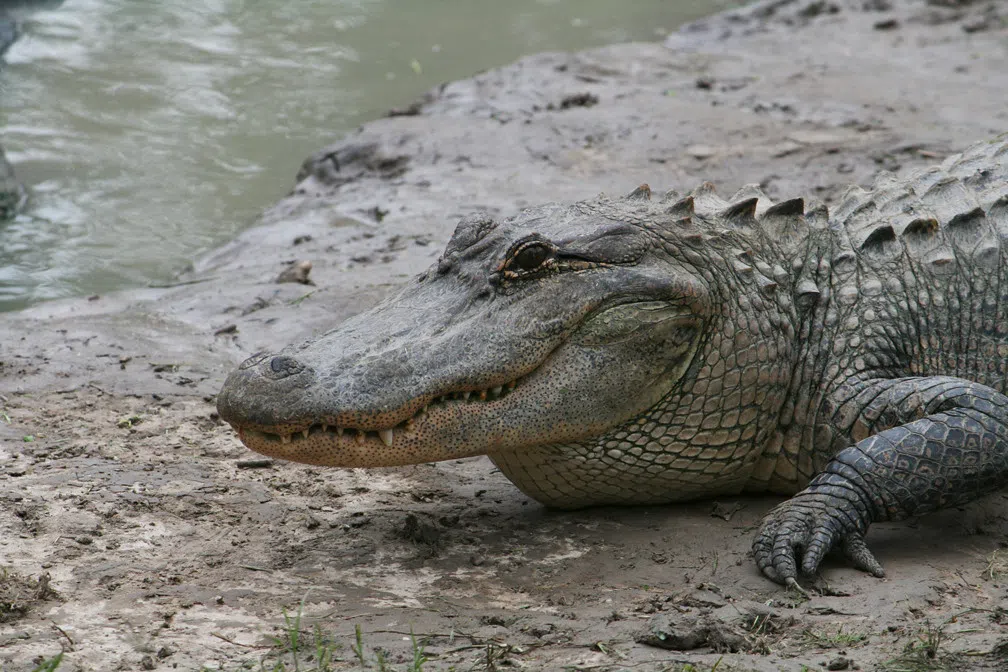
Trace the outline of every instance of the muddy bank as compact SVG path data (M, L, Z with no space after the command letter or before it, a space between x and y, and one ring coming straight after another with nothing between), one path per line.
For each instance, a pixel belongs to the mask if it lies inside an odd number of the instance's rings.
M759 577L747 553L754 525L776 499L743 498L673 507L553 513L522 496L483 458L375 472L256 463L214 414L213 398L228 369L250 353L305 337L369 306L435 259L459 217L481 208L504 214L524 204L630 190L639 184L686 190L709 179L725 194L756 181L775 199L799 195L831 203L849 182L869 182L880 169L907 172L1008 127L1005 11L1002 4L917 2L774 2L693 24L661 44L620 45L574 54L543 54L443 87L308 158L290 196L265 213L260 225L198 262L176 285L49 304L0 318L0 386L5 421L0 427L0 565L10 570L0 585L0 665L29 670L35 658L66 650L62 670L237 668L271 653L269 637L303 598L306 625L317 625L341 645L335 669L356 669L354 626L361 626L368 660L380 646L400 669L411 654L410 631L427 636L428 669L492 669L509 663L530 668L661 669L685 660L722 669L795 670L827 664L871 669L905 651L964 670L1004 665L1008 501L1002 496L905 525L878 525L869 539L890 574L883 582L831 563L827 594L800 601ZM297 261L311 261L310 284L274 281ZM25 608L2 610L6 595Z

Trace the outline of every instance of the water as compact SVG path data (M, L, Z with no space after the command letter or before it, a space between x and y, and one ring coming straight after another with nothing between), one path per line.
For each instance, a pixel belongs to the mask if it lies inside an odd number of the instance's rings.
M226 240L255 221L258 212L287 193L303 158L362 122L408 103L432 86L542 50L570 50L619 41L658 39L681 23L729 4L723 1L646 0L618 4L609 0L228 0L71 0L24 16L25 35L9 49L0 77L0 139L21 180L31 186L29 212L0 226L0 310L12 310L42 300L167 281L198 254Z

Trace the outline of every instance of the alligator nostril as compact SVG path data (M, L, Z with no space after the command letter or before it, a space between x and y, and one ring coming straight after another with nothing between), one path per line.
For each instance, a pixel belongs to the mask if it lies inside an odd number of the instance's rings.
M292 375L301 371L304 367L296 359L282 355L273 357L270 362L270 368L273 373L284 376L288 375Z
M257 365L266 359L270 353L261 351L252 355L242 362L238 369L243 370L247 369Z

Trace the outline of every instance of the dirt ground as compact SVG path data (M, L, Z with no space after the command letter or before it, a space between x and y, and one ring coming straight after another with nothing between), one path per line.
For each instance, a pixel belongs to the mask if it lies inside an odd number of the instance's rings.
M782 0L698 22L660 44L619 45L576 54L541 54L442 88L308 158L292 193L238 239L194 263L175 285L43 305L0 319L0 671L31 670L63 651L59 670L361 669L356 647L371 669L415 669L422 649L425 670L608 670L1008 669L1008 499L1003 495L900 525L875 525L868 540L889 573L883 581L829 562L811 600L784 590L758 575L748 551L755 526L778 498L727 498L681 506L552 512L523 496L483 458L387 470L334 470L258 459L215 416L214 396L229 369L250 353L303 338L369 306L434 259L460 216L479 208L503 213L536 201L574 199L640 185L684 190L711 179L726 193L756 181L774 198L800 195L832 203L848 182L869 183L879 170L907 172L1008 127L1008 12L1005 3L956 1L795 2ZM312 285L273 282L295 260L312 261ZM289 632L304 631L296 668Z

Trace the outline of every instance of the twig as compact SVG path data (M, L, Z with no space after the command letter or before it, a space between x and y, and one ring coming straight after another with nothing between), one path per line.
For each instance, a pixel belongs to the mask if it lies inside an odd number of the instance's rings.
M260 459L254 459L240 460L236 462L236 467L240 469L253 469L266 468L274 466L274 460L266 458L262 458Z
M65 630L59 626L56 622L51 620L52 626L61 634L66 638L70 645L70 649L71 651L75 650L75 642Z
M215 632L211 632L210 634L232 645L252 649L270 649L274 647L271 645L255 645L238 642L222 634Z
M156 283L148 284L147 287L150 288L166 289L203 283L218 279L218 276L211 276L209 277L196 279L184 280L168 283Z

